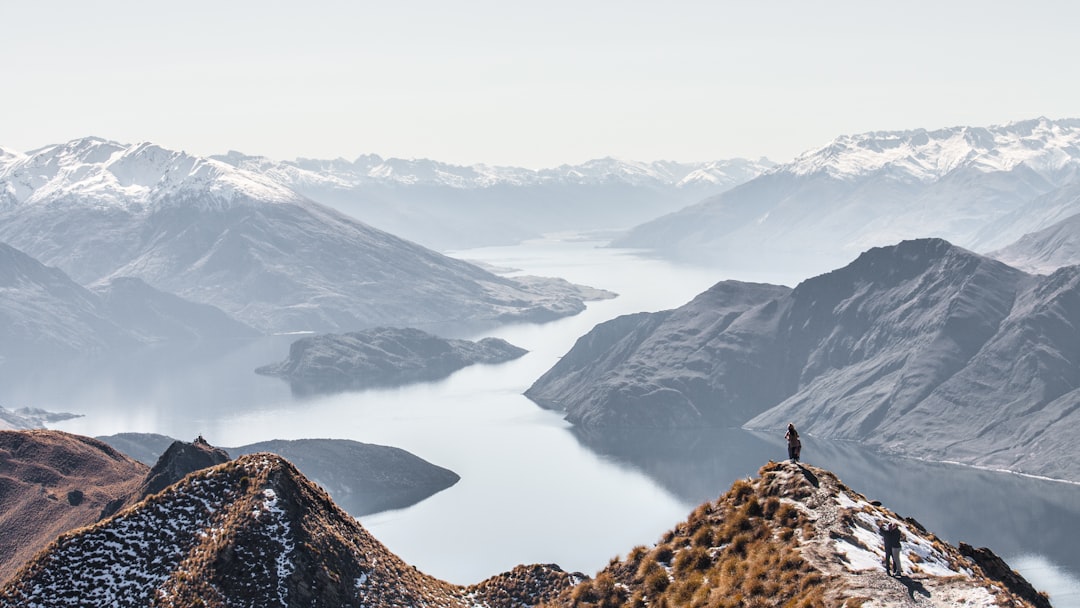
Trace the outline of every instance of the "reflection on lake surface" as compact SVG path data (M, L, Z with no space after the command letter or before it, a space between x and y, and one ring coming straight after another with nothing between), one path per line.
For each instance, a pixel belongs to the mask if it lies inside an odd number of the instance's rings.
M590 575L637 544L649 545L702 501L719 496L737 478L754 475L765 462L785 456L782 428L773 437L738 430L595 434L572 428L558 414L541 409L520 394L595 324L621 314L678 307L720 279L729 278L795 284L797 277L741 276L724 270L682 267L585 242L542 241L518 246L464 251L457 256L617 291L619 298L591 303L583 314L542 325L514 324L479 333L475 328L423 328L445 336L476 339L493 334L531 352L506 364L468 367L443 380L397 388L303 398L293 396L287 382L254 374L254 368L284 358L295 336L277 336L246 343L154 351L112 361L74 363L44 367L8 362L0 366L0 405L10 408L28 406L84 414L54 427L91 436L127 432L156 432L190 440L200 433L217 445L240 445L273 439L339 438L400 447L462 476L458 484L410 508L363 517L362 523L388 547L425 572L458 583L473 583L521 563L552 562ZM1056 606L1078 605L1075 585L1080 568L1075 521L1080 517L1080 487L954 466L886 458L848 445L807 439L804 448L805 461L834 470L846 484L951 540L989 547L1051 592Z

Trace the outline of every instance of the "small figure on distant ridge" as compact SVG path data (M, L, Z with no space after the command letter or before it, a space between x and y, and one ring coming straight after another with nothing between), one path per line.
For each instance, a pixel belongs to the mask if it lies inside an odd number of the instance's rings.
M193 443L197 445L209 445L208 443L200 433L196 438Z
M798 431L794 427L793 423L789 423L785 437L787 441L789 459L795 463L799 462L801 451L801 442Z
M901 540L901 531L896 523L892 522L886 526L881 528L880 531L883 541L885 554L884 561L884 565L886 572L898 576L902 576L900 560ZM892 566L892 570L890 570L890 562Z

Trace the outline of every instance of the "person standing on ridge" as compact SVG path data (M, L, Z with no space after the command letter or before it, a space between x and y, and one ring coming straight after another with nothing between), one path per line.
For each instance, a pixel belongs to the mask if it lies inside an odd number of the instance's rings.
M884 565L886 572L898 576L902 576L900 561L901 537L901 532L897 524L893 522L881 528L880 532L883 540L885 554L884 561ZM890 562L892 566L892 572L890 572Z
M793 463L798 463L799 461L801 450L801 441L799 437L799 434L792 423L789 423L785 437L787 441L789 458Z

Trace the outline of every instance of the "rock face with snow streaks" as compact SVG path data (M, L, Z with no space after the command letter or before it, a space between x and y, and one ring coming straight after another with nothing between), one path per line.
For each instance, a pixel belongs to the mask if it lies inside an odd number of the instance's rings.
M312 201L265 176L149 144L125 145L88 137L0 160L0 191L5 195L0 210L0 241L6 241L44 263L59 267L81 285L123 277L137 277L155 288L197 302L217 306L239 320L264 332L305 330L324 331L352 330L384 324L410 326L447 322L517 319L543 320L581 312L584 298L595 294L500 277L379 230Z
M599 326L525 393L543 405L565 410L570 420L584 426L662 427L735 426L774 431L793 421L802 432L822 437L858 441L877 449L922 458L955 461L1069 479L1080 479L1080 449L1070 439L1080 382L1080 267L1066 267L1047 277L1034 276L935 238L869 250L844 268L805 281L792 290L777 288L767 299L754 303L718 297L731 287L718 286L676 311L627 317ZM724 306L742 307L729 324L715 323Z
M497 338L486 338L476 342L454 339L445 339L416 329L380 327L346 334L326 334L302 338L291 345L289 357L282 362L257 368L256 373L281 377L290 381L295 390L302 393L329 392L380 386L394 386L443 378L460 369L476 363L500 363L520 357L528 352Z

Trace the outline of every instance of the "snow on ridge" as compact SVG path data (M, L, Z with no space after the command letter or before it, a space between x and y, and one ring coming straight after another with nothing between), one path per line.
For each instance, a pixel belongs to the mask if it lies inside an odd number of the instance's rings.
M750 160L738 159L690 163L667 161L640 162L623 160L610 157L590 160L578 165L562 165L552 168L534 170L518 167L481 164L457 165L426 159L383 158L377 155L360 156L354 162L343 159L324 160L300 158L293 161L276 162L269 159L231 151L227 154L211 157L231 165L267 175L287 184L300 184L345 189L371 184L434 185L462 189L475 189L504 185L523 187L565 183L580 184L600 184L618 180L634 185L660 184L679 187L704 183L733 183L745 181L775 165L767 159ZM686 178L695 173L695 179Z
M83 205L98 205L130 209L154 204L173 196L186 200L213 200L225 204L247 199L263 202L295 202L303 198L269 177L232 166L225 162L193 156L181 151L172 151L152 143L122 144L94 137L88 137L61 144L43 147L18 157L0 157L0 189L18 204L42 204L57 201L66 201Z
M841 179L850 179L885 170L893 170L900 176L909 176L923 182L934 181L959 168L969 167L982 172L1009 171L1024 163L1038 173L1051 173L1071 165L1080 165L1080 119L1051 120L1040 118L1032 120L985 127L957 127L934 130L880 131L838 137L825 146L805 152L790 163L775 168L772 172L786 172L801 176L822 173Z

